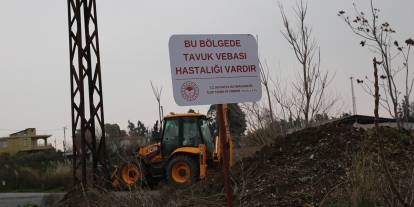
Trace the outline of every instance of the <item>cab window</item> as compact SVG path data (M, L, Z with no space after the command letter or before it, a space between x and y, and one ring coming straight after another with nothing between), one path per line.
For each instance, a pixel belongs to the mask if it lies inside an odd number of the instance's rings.
M183 118L183 136L182 145L185 146L197 146L202 143L201 142L200 130L198 124L198 119L187 117L185 118Z
M179 120L177 119L170 119L165 121L164 134L162 142L163 153L164 152L167 154L171 153L172 151L178 147L179 147L180 140L179 139Z

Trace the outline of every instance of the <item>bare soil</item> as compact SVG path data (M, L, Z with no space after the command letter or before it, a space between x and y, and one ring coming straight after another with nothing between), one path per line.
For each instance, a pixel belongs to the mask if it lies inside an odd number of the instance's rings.
M355 195L362 195L355 177L355 173L365 176L365 171L355 171L361 157L369 157L372 163L370 167L378 178L376 183L386 183L380 176L384 174L378 158L378 142L372 135L372 131L366 131L348 126L331 124L314 128L307 129L291 134L286 137L279 137L274 144L264 147L253 155L239 160L232 169L232 176L234 195L234 206L281 206L292 207L299 206L303 207L322 206L350 206L354 201ZM211 172L206 179L199 182L188 190L176 190L166 186L161 187L159 196L150 196L141 191L133 193L126 197L120 197L104 190L91 191L88 195L89 200L85 200L85 195L78 191L70 192L57 206L61 207L78 206L225 206L225 199L223 188L223 180L220 172ZM381 135L385 140L385 154L394 178L398 183L402 194L409 192L414 156L414 149L413 138L389 128L381 128ZM380 187L373 183L367 192ZM374 197L374 204L378 204L382 199Z
M350 206L353 201L352 193L360 192L349 192L355 186L355 164L364 154L374 160L371 168L378 173L375 175L383 175L383 170L379 163L377 141L372 135L372 131L366 131L348 126L331 124L314 128L307 129L291 134L284 138L279 138L275 144L264 147L252 156L241 160L232 168L232 174L235 206L284 206L289 207L302 206L306 207L317 206ZM401 188L402 194L409 192L414 158L414 149L413 138L389 128L382 128L380 134L385 138L385 153L394 177ZM215 173L205 180L198 183L192 188L185 191L176 193L174 203L180 206L217 206L225 204L221 173ZM378 203L382 202L380 198L374 198L374 202ZM378 178L377 182L387 182L381 178ZM356 173L366 173L361 171Z

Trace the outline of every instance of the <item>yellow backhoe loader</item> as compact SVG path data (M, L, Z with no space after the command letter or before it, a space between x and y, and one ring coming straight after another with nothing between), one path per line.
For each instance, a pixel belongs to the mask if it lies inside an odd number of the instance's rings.
M149 183L159 182L161 180L166 180L168 184L176 188L185 188L194 184L197 180L202 179L206 176L207 168L216 166L220 164L222 156L220 142L221 138L217 132L217 136L213 136L210 130L208 119L205 115L197 113L188 113L184 114L171 114L164 117L162 130L159 137L158 142L144 147L140 147L135 157L119 165L112 173L112 187L119 189L128 189L137 187L141 187ZM229 159L230 166L233 164L233 145L228 125L225 121ZM225 115L227 115L227 111L225 106ZM227 120L227 116L223 119Z

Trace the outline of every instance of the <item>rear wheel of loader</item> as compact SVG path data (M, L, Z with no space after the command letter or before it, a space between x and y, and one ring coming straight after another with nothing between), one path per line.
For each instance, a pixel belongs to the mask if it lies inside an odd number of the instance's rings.
M142 167L141 163L137 161L127 161L120 165L120 169L118 171L118 177L120 180L121 190L129 190L141 187L143 186L145 179L144 169Z
M198 163L195 159L190 156L182 155L177 155L170 160L167 166L167 177L169 184L175 187L176 188L180 188L180 189L189 187L195 183L198 177L199 173L199 168Z

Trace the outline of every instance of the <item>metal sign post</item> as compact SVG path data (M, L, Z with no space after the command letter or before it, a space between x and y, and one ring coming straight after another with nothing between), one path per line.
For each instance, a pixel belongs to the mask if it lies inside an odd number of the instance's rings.
M220 137L222 137L222 139L220 139L220 145L222 152L222 168L224 180L224 189L226 194L227 204L228 207L231 207L233 199L232 188L230 181L230 172L228 150L227 133L225 123L225 118L227 117L225 114L224 105L219 103L216 107L219 125L219 129Z

